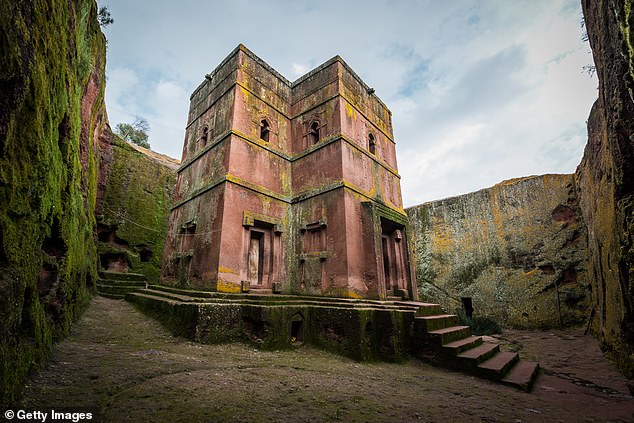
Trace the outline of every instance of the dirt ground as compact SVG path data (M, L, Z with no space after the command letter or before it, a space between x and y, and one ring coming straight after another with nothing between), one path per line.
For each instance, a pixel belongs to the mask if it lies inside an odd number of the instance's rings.
M434 367L414 359L404 364L380 363L361 363L305 346L290 351L259 351L241 344L215 346L198 344L172 336L157 322L143 315L127 302L100 298L95 299L69 337L57 345L51 361L35 375L26 387L20 408L26 410L73 410L93 413L99 422L320 422L324 421L369 422L624 422L634 421L634 398L630 395L626 379L619 375L602 356L594 339L579 330L542 332L507 331L497 339L505 349L516 349L523 358L539 360L543 369L532 392L528 393L462 374Z

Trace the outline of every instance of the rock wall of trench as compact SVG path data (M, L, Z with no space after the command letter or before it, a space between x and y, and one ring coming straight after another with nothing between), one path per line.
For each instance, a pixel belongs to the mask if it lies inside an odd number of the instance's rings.
M144 148L130 144L114 136L100 144L101 160L100 188L97 203L97 222L99 266L103 270L143 273L150 283L158 283L161 269L163 247L166 237L168 216L173 202L173 194L179 161Z
M406 210L411 222L417 281L421 300L441 303L450 312L463 312L463 298L471 298L475 317L489 317L501 325L522 328L548 328L580 324L586 321L591 300L586 255L586 230L578 204L574 175L543 175L510 180L473 193L427 203Z
M97 140L104 131L108 131L104 102L106 44L97 19L97 6L94 0L51 0L44 2L29 0L0 0L0 320L0 408L14 403L29 372L49 355L54 341L67 334L72 322L89 303L96 278L97 254L95 239L95 205L98 167Z
M577 170L580 204L584 219L588 222L589 264L593 293L593 315L592 328L605 350L625 374L634 377L634 140L634 16L632 0L595 0L582 2L584 17L599 82L599 98L593 107L588 120L588 140L582 161Z

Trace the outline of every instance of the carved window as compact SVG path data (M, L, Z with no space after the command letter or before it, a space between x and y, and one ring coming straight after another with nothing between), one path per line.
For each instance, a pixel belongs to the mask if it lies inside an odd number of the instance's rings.
M309 138L313 145L319 142L320 138L319 122L315 121L313 121L310 126L309 133Z
M181 238L181 251L188 251L193 249L194 240L196 229L196 222L191 221L180 227L179 234Z
M208 134L209 130L207 126L204 126L202 131L201 142L203 147L206 146L208 139Z
M371 132L368 137L368 144L370 153L374 155L376 154L376 143L374 135Z
M311 224L305 225L302 229L303 234L302 245L302 253L312 253L326 251L326 224L323 220Z
M260 139L261 139L266 142L269 142L270 136L270 125L266 119L262 119L260 123Z

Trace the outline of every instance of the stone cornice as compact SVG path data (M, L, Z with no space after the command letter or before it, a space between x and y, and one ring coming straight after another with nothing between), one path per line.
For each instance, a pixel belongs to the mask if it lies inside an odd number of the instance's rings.
M196 190L184 199L179 201L170 210L174 210L193 200L195 198L219 186L224 183L231 183L247 189L254 192L285 203L290 204L301 202L337 189L346 188L371 201L376 202L378 198L374 198L369 194L356 185L344 180L338 180L314 189L307 190L294 195L286 195L278 193L264 187L249 182L241 178L228 174L209 183L203 187ZM381 204L391 210L404 216L406 215L403 209L391 207L381 202Z
M182 163L177 172L180 173L196 161L206 153L225 140L228 136L233 135L251 144L259 147L279 157L292 162L299 160L339 140L343 141L378 164L396 177L400 179L400 176L396 170L392 168L386 163L378 159L345 135L341 134L337 134L327 138L299 153L295 154L288 154L273 148L265 143L255 139L237 130L228 130L216 137L212 142L186 161Z

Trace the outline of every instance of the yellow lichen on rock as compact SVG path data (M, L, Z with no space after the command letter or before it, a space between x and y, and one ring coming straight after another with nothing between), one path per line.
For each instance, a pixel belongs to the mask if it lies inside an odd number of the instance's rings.
M241 286L237 284L225 281L220 278L218 278L217 289L218 292L231 293L237 293L241 292Z

